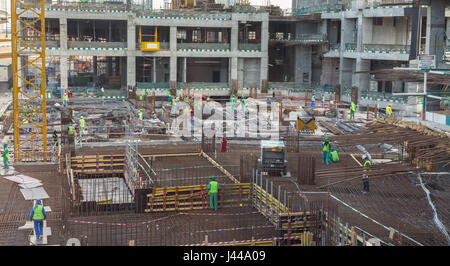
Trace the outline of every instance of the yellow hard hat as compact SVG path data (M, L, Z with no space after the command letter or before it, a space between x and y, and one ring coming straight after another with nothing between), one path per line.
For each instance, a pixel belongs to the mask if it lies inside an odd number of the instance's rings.
M390 107L392 104L389 104Z

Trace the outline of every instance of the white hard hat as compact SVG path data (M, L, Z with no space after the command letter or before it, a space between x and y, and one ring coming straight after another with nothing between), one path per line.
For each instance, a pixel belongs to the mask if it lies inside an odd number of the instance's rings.
M365 155L363 155L362 158L364 160L368 157Z
M83 116L80 117L83 118Z

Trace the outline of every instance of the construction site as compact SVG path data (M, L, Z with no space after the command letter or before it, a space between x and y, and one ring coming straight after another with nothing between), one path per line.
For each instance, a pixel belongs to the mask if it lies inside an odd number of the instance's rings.
M81 1L7 0L0 27L5 24L0 55L0 127L3 162L0 174L0 246L410 246L448 246L450 242L450 111L449 107L450 61L450 2L443 0L342 0L316 1L293 0L288 10L266 1L260 7L246 0L228 1L171 0L157 10L153 1ZM44 210L43 229L38 238L35 229L37 204Z

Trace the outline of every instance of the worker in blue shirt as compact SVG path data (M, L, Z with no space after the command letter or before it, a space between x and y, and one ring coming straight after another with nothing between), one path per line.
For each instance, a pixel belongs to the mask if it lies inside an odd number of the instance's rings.
M46 217L45 209L44 208L40 199L36 199L36 203L34 207L32 209L30 213L30 219L35 222L34 223L34 228L35 232L36 240L42 240L43 228L43 221Z

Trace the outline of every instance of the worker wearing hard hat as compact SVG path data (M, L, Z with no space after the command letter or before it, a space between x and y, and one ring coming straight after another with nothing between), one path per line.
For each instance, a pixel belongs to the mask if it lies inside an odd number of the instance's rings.
M386 115L388 116L392 116L392 108L390 103L386 108Z
M207 187L210 200L210 208L215 210L216 212L217 210L217 197L218 191L220 188L219 184L218 183L215 179L215 176L211 176L211 180Z
M157 117L154 111L152 111L152 119L156 119Z
M322 108L325 108L325 95L322 95L321 101L322 103Z
M143 120L143 116L142 109L139 109L138 112L138 120L142 122Z
M85 121L83 117L84 116L81 116L79 121L80 129L80 134L81 138L82 138L84 131L85 125Z
M30 213L30 219L33 220L34 224L34 228L36 240L42 240L43 230L43 221L46 217L45 209L44 208L40 199L36 199L36 203L33 207Z
M370 167L372 164L371 162L366 155L363 155L362 158L364 162L363 167L362 182L363 180L363 189L364 193L370 192L369 191L369 177Z
M69 98L67 92L65 92L63 98L63 106L66 107L67 107L69 100Z
M311 98L311 107L314 108L315 108L315 95L313 94Z
M328 166L329 162L329 154L331 146L328 139L326 138L324 142L321 143L321 147L323 152L323 155L322 162L326 163Z

